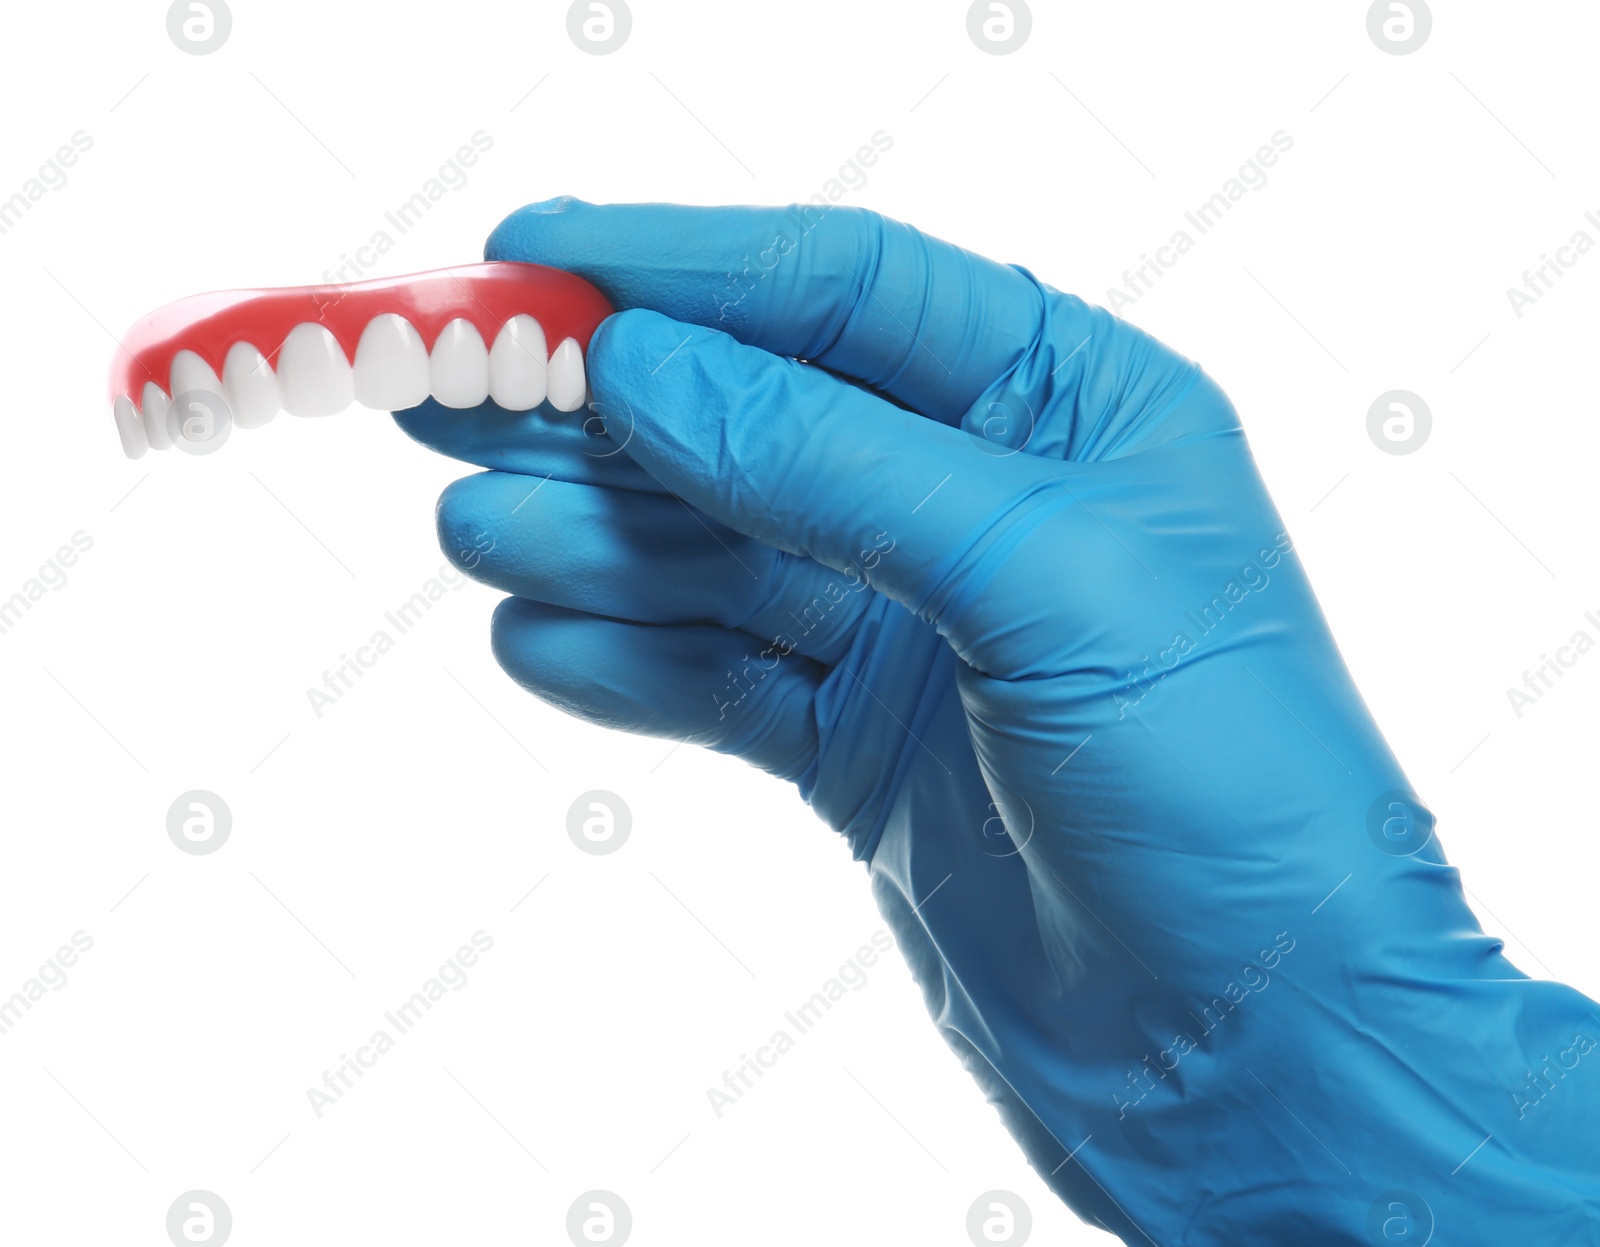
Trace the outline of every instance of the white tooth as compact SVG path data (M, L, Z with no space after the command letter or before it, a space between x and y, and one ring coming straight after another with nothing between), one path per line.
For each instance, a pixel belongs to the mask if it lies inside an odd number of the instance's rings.
M277 376L283 406L291 415L306 417L334 415L353 403L353 379L352 368L341 347L328 329L320 324L307 322L295 326L287 336L279 354Z
M437 401L447 407L461 409L478 406L488 398L489 388L488 353L476 328L465 319L457 318L446 325L435 342L430 358L430 376L431 392Z
M584 404L587 387L582 353L575 340L568 338L563 340L551 356L549 362L548 401L557 411L567 412L578 410Z
M517 315L502 327L489 354L489 394L499 406L512 411L530 410L544 401L547 393L547 353L545 336L539 323L529 315Z
M181 391L173 400L168 417L175 446L184 453L192 455L211 454L227 440L232 428L231 416L220 393L197 390Z
M271 367L256 347L250 343L240 342L231 347L224 361L223 376L223 394L234 423L241 428L260 427L274 418L282 406L278 382Z
M220 380L210 366L194 352L180 349L173 358L170 375L171 394L174 398L193 391L200 391L221 397L223 388Z
M149 381L144 387L141 405L141 420L150 447L154 450L163 451L171 448L173 443L167 426L167 417L170 401L167 393L154 383Z
M357 402L370 409L385 411L402 410L417 406L428 397L430 384L430 365L428 353L414 327L404 318L394 314L381 314L369 322L358 343L354 368L354 393Z
M124 452L131 459L137 459L143 456L148 449L148 440L130 399L124 396L117 396L114 402L113 415Z

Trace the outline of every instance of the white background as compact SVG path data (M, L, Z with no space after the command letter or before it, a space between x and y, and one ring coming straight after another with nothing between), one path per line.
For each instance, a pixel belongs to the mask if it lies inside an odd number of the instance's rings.
M1593 82L1600 11L1588 4L1443 3L1420 52L1390 56L1368 39L1365 3L1037 4L1030 41L1004 57L974 47L962 3L634 3L631 39L602 58L568 40L565 4L234 3L231 38L206 57L175 49L159 2L8 7L0 197L13 193L79 129L94 145L0 241L7 445L0 471L0 599L20 589L80 529L94 544L0 641L5 785L0 997L18 989L78 929L94 948L0 1040L8 1240L164 1244L166 1208L181 1191L216 1191L233 1210L233 1243L564 1242L567 1206L590 1187L617 1191L634 1211L633 1243L966 1244L965 1213L978 1193L1003 1187L1030 1204L1038 1243L1108 1243L1055 1202L937 1037L897 956L888 959L719 1121L705 1093L880 928L860 869L787 787L720 756L584 727L522 694L495 666L486 641L494 593L472 583L451 593L320 720L305 693L440 568L432 504L463 467L430 455L371 412L240 432L215 456L122 458L102 391L114 335L150 308L201 289L317 282L480 129L494 146L372 275L472 261L501 215L562 192L597 201L782 202L810 197L879 129L894 145L848 198L1010 262L1096 302L1280 129L1293 148L1126 316L1205 365L1230 393L1360 684L1440 829L1483 922L1525 970L1599 992L1592 783L1600 651L1518 719L1505 692L1600 609L1594 563L1598 250L1518 319L1505 292L1600 210ZM495 944L455 991L318 1120L305 1092L480 928ZM181 854L165 833L168 804L192 787L220 793L234 813L231 839L211 856ZM565 832L567 807L587 789L615 791L632 810L633 836L615 856L580 854ZM1371 401L1398 387L1427 400L1434 433L1414 455L1381 454L1365 431Z

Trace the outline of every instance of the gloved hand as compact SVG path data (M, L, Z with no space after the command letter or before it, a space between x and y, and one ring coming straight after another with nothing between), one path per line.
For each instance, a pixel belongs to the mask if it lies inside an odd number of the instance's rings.
M589 720L733 752L790 781L861 859L936 1023L1048 1182L1080 1216L1131 1243L1176 1246L1600 1243L1600 1007L1567 986L1525 978L1479 928L1419 801L1355 690L1226 397L1200 369L1122 321L1032 278L860 210L597 207L562 199L515 213L491 237L487 256L566 267L597 283L619 309L591 343L590 378L599 417L421 408L396 417L414 438L493 471L451 485L438 507L443 547L476 576L510 593L492 624L497 659L528 690Z

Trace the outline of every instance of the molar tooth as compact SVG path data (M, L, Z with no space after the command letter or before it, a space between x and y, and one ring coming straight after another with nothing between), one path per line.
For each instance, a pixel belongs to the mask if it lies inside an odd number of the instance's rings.
M428 397L430 384L430 360L420 337L410 322L397 314L383 313L369 322L360 339L355 356L354 375L354 393L357 402L370 409L384 411L403 410L417 406Z
M545 335L537 320L525 314L510 319L499 331L489 355L489 394L499 406L514 411L530 410L544 401L547 393L548 362Z
M353 373L343 349L327 328L321 324L306 322L295 326L287 336L279 353L277 375L283 406L291 415L306 417L334 415L347 407L353 402Z
M254 428L265 424L275 417L281 406L278 381L272 369L258 349L252 343L240 342L230 348L224 361L223 374L223 394L235 424L242 428Z
M548 400L557 411L567 412L578 410L584 403L587 389L583 355L575 340L566 337L549 357Z
M143 389L141 405L141 420L150 448L159 451L170 449L173 443L167 426L167 417L170 401L168 394L153 382L147 382Z
M129 459L138 459L148 451L148 438L130 399L119 395L114 401L113 416L124 451Z
M465 319L457 318L445 325L434 345L430 358L430 386L434 398L444 406L459 409L475 407L487 400L489 389L489 365L488 352L476 328Z

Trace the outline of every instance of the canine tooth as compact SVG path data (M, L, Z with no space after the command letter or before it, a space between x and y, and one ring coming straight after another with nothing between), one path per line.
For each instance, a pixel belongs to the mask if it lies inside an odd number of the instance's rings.
M223 384L209 364L192 351L179 350L174 357L170 368L171 404L166 420L166 432L178 449L193 453L205 453L221 443L211 429L212 419L219 419L226 424L231 422L223 392ZM190 401L176 422L171 415L187 395ZM220 437L227 437L225 429ZM195 430L204 430L198 436Z
M202 391L221 397L223 386L215 371L197 354L188 350L180 350L173 356L170 378L170 393L174 399L190 391Z
M524 314L510 319L499 331L489 355L489 394L499 406L514 411L530 410L544 401L547 393L548 366L546 341L542 328L534 318Z
M229 437L233 422L225 401L218 392L197 390L180 391L173 400L169 416L175 446L186 454L205 455L217 450Z
M417 406L427 398L430 390L430 363L427 351L414 327L404 317L385 312L369 322L359 341L354 363L354 393L357 402L370 409L386 411L402 410Z
M287 336L279 354L277 377L284 409L298 417L328 416L340 412L353 403L353 379L352 368L341 347L328 329L320 324L306 322L295 326Z
M167 425L167 417L170 401L167 393L154 383L149 381L142 392L141 419L150 448L159 451L170 449L173 443Z
M271 367L256 347L245 341L233 345L225 356L223 371L223 394L235 424L242 428L254 428L265 424L275 417L281 406L278 381Z
M584 404L587 386L582 353L575 340L568 338L563 340L549 358L548 401L557 411L567 412L578 410Z
M487 399L489 390L488 353L476 328L464 319L458 318L445 325L433 347L430 358L431 391L435 399L446 407L461 409L478 406Z
M129 459L137 459L143 456L148 449L148 441L142 425L130 399L125 396L118 396L114 401L113 414L117 429L125 453Z

